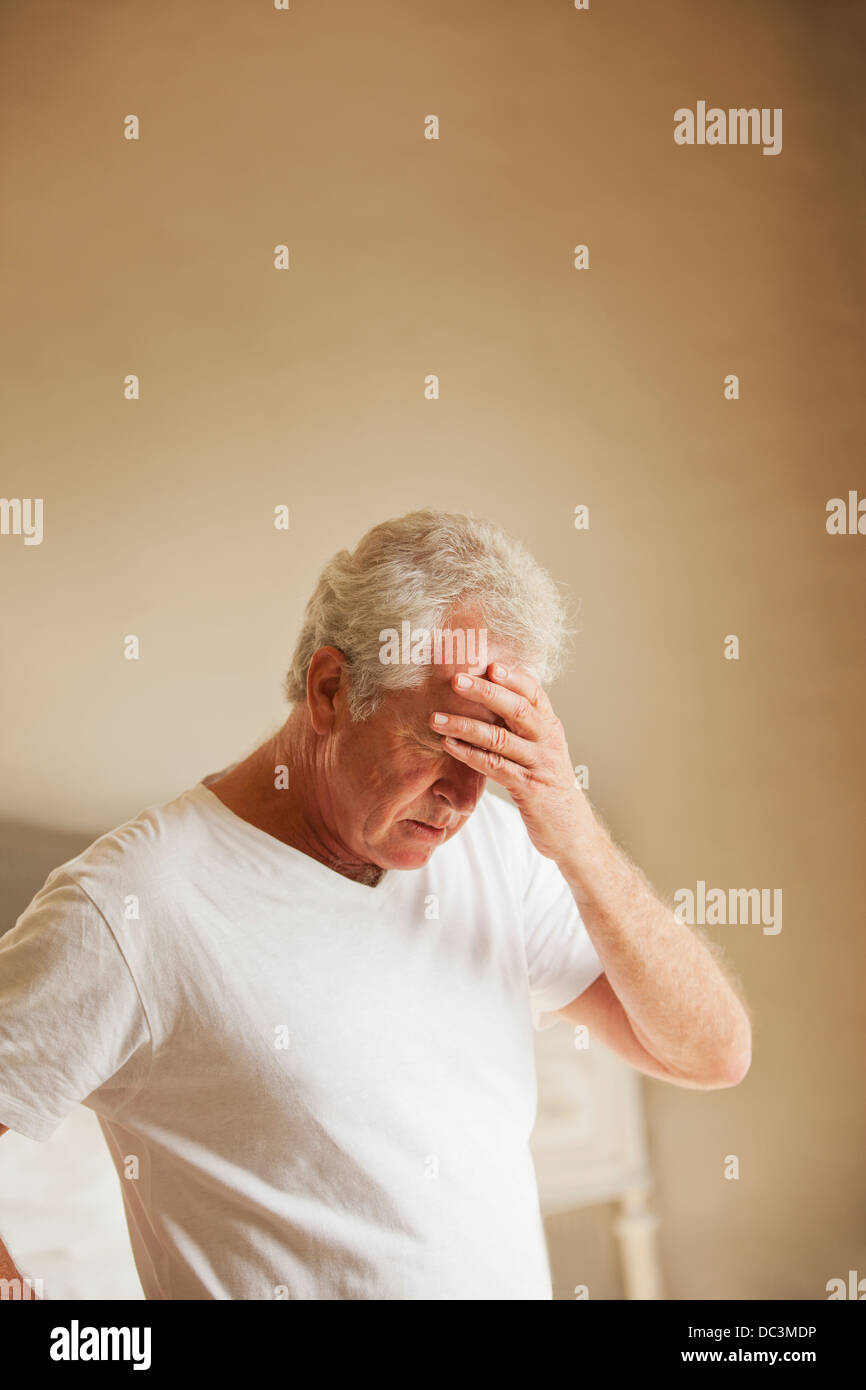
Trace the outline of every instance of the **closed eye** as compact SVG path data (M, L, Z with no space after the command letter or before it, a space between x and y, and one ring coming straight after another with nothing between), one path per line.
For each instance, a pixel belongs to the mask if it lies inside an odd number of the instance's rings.
M422 750L433 756L444 756L445 750L443 749L441 741L429 742L425 740L418 740Z
M445 751L442 746L441 740L434 735L428 733L424 734L412 733L411 738L412 742L422 751L432 756L438 757L445 756Z

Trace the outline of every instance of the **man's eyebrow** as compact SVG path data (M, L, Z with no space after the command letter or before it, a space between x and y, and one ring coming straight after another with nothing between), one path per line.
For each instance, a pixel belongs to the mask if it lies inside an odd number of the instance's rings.
M417 725L407 722L401 722L398 727L397 732L404 738L412 739L429 747L441 748L441 738L434 733L427 725Z
M417 740L428 747L442 748L441 734L440 736L427 727L417 730L415 735Z

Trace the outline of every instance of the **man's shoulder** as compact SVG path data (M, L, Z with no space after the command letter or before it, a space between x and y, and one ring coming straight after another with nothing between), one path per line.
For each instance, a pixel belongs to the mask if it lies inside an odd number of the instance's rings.
M511 801L492 791L486 790L475 809L484 813L490 824L499 827L513 835L521 835L525 833L522 818L518 810Z
M531 884L535 887L550 885L560 887L565 883L553 859L541 855L531 840L520 812L513 802L493 793L485 791L465 829L470 829L477 816L474 838L475 842L483 852L498 859L512 880L519 880L525 892Z
M497 794L485 791L469 820L462 834L468 834L473 842L497 847L498 851L507 861L511 870L525 871L527 858L531 845L520 813L513 804Z
M55 880L70 880L97 902L108 888L119 881L128 886L128 894L136 891L134 886L170 872L171 864L188 847L197 825L197 800L198 784L166 802L146 807L130 818L98 836L81 852L54 869L46 882L46 888Z

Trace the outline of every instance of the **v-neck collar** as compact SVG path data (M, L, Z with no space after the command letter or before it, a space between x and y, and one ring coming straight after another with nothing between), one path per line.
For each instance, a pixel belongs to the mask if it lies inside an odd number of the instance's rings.
M372 886L349 878L251 823L230 809L207 784L207 778L203 778L190 790L190 794L210 813L220 818L223 823L266 858L278 875L282 868L301 874L325 894L336 896L349 904L359 907L378 907L389 897L400 881L401 871L386 869L377 884ZM225 773L221 771L207 775L214 782Z

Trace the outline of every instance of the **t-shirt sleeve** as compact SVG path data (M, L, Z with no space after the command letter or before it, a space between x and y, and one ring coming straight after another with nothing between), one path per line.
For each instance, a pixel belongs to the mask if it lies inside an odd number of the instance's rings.
M98 1094L101 1103L91 1104L93 1109L116 1107L138 1088L150 1069L151 1037L147 1018L129 967L104 917L86 894L63 869L55 869L11 930L0 937L0 1123L33 1140L47 1140L70 1110Z
M604 968L583 922L570 888L554 861L541 855L528 840L527 856L528 870L524 900L524 928L533 1022L536 1031L542 1031L559 1021L555 1013L576 998L603 973Z

